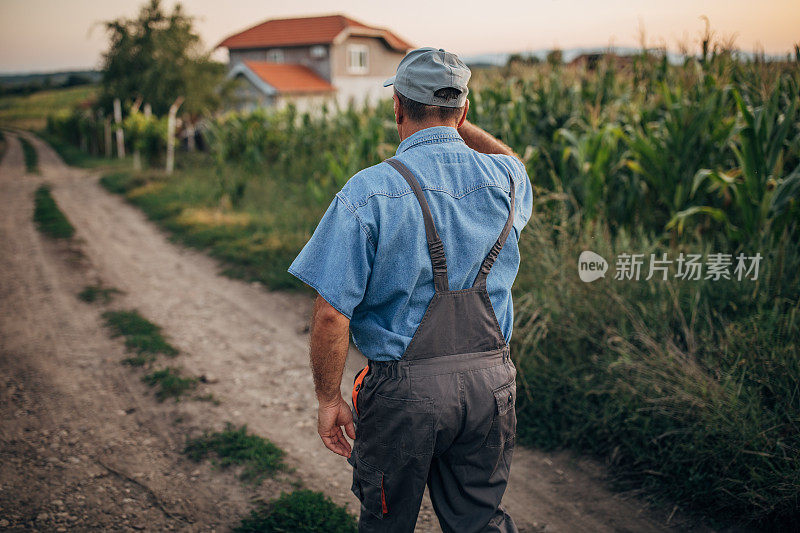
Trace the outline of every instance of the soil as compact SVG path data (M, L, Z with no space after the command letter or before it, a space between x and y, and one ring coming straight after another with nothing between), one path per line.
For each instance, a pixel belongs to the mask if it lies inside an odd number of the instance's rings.
M0 484L0 530L144 530L227 531L250 510L253 498L269 499L300 484L324 492L357 515L358 503L350 491L351 471L345 459L326 450L316 434L316 408L307 353L310 298L305 294L270 292L261 285L225 278L215 259L173 243L138 210L100 187L98 173L66 166L50 147L29 133L6 133L7 151L0 167ZM602 464L566 452L550 453L517 447L504 505L524 532L614 532L711 531L689 522L671 508L652 508L636 495L612 493ZM195 395L212 394L219 404L190 398L160 403L140 378L144 371L119 364L127 356L121 339L111 339L100 315L107 309L135 309L160 327L180 353L174 360L160 361L206 379ZM181 454L187 438L208 429L221 430L227 422L242 425L282 447L293 470L256 486L241 483L235 470L221 470L208 462L194 463ZM71 241L54 241L38 233L32 221L34 190L42 183L51 183L53 196L77 231ZM124 291L109 304L86 304L75 297L86 285L101 284ZM40 174L27 174L17 135L24 135L38 150ZM364 366L364 357L351 349L342 388L347 399L354 374ZM416 527L419 532L440 531L427 495Z

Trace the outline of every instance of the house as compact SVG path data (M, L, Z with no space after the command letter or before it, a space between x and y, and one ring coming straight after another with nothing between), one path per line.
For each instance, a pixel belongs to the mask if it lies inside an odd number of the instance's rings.
M412 46L389 30L366 25L343 15L331 15L299 18L269 20L226 38L218 46L229 50L229 78L243 79L238 95L246 110L261 106L283 107L291 101L302 111L336 99L341 106L352 102L359 104L391 96L391 88L382 88L383 82L394 74L401 59Z

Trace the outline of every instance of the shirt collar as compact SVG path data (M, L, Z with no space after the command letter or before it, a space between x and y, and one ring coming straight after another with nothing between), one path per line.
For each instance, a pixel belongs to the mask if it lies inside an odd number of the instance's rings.
M441 126L434 126L417 131L405 139L399 145L396 154L396 156L415 146L422 144L454 142L463 142L455 127Z

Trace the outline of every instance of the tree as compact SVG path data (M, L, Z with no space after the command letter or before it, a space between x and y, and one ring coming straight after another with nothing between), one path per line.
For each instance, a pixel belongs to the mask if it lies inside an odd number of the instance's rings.
M563 52L559 49L553 49L548 52L546 56L546 60L548 64L555 66L563 64Z
M193 28L194 17L187 16L178 2L169 14L162 9L160 0L150 0L133 19L120 18L103 23L110 37L109 48L103 57L101 97L99 103L103 109L110 110L114 99L119 98L124 102L142 101L151 105L154 113L160 115L166 114L170 106L178 97L184 97L183 112L196 116L206 110L217 108L220 103L219 87L225 71L224 65L211 60L208 52L203 51L200 38Z
M524 66L534 65L540 63L540 59L536 56L529 53L525 54L518 53L514 53L509 56L507 60L506 66L516 65L526 65Z

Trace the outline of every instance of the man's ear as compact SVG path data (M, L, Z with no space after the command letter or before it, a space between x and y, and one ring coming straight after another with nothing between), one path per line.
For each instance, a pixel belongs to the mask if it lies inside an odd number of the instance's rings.
M463 125L466 120L469 107L469 101L468 98L465 102L464 109L463 107L463 112L458 122L457 127L458 128L459 128Z
M399 100L396 93L393 96L393 108L396 120L396 124L400 125L403 121L404 117L402 108L400 105Z

